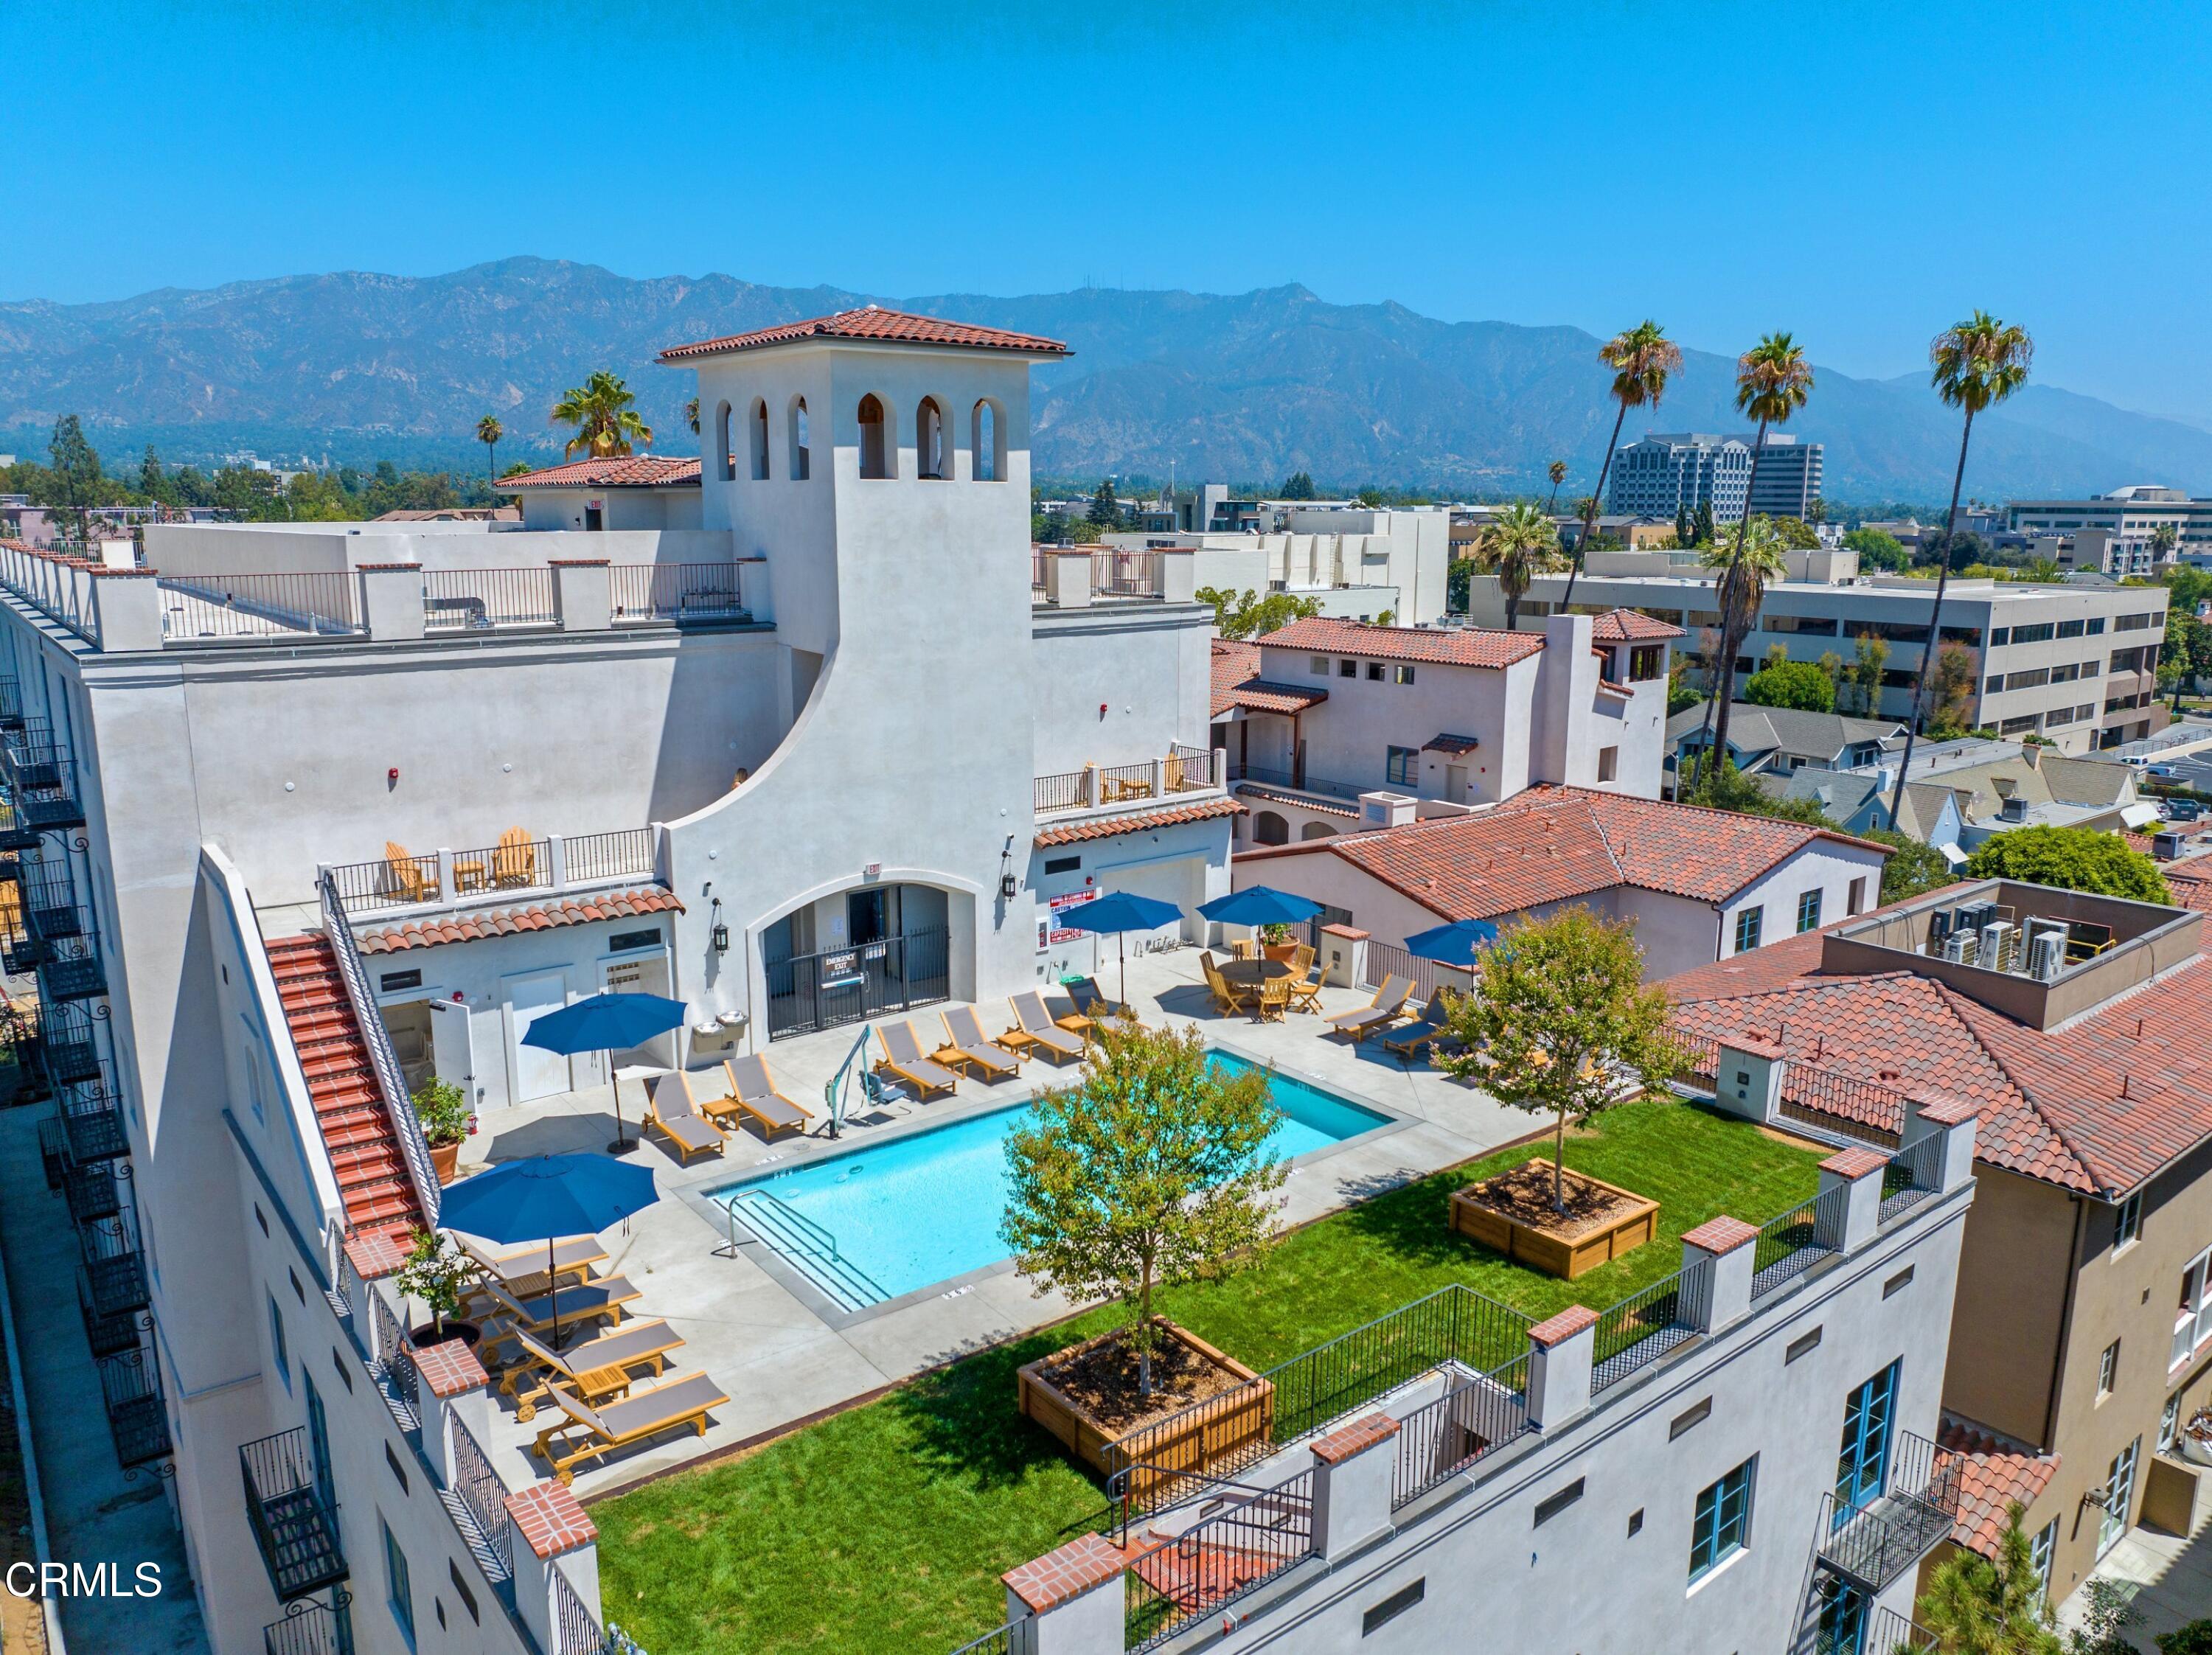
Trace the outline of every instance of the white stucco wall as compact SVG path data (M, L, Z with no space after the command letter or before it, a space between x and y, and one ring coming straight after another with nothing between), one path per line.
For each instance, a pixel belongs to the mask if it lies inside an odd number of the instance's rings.
M1040 608L1034 611L1033 644L1029 656L1035 773L1044 776L1073 771L1091 763L1111 767L1165 757L1172 743L1205 749L1209 742L1211 609L1199 605L1146 603L1103 603L1070 609Z

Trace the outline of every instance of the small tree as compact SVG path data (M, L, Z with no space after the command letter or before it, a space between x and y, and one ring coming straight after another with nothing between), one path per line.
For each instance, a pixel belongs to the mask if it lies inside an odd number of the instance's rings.
M476 429L477 439L488 448L488 473L496 476L496 446L505 434L502 423L494 415L488 414L480 418Z
M2007 1525L1998 1539L1998 1555L1994 1562L1972 1551L1958 1550L1935 1571L1916 1605L1916 1621L1933 1638L1935 1655L2061 1655L2062 1645L2049 1624L2043 1583L2033 1562L2031 1545L2021 1527L2022 1508L2016 1500L2008 1506Z
M2067 1655L2140 1655L2137 1647L2124 1636L2127 1629L2142 1622L2142 1616L2132 1608L2130 1591L2115 1580L2093 1578L2083 1586L2083 1625L2069 1634L2066 1646Z
M1040 1094L1030 1122L1007 1137L1008 1199L1000 1233L1040 1294L1056 1289L1076 1300L1111 1295L1125 1310L1120 1337L1139 1358L1140 1393L1152 1394L1152 1356L1159 1339L1152 1309L1154 1288L1231 1270L1270 1231L1284 1170L1265 1145L1281 1119L1265 1070L1215 1071L1197 1028L1156 1029L1125 1019L1100 1022L1093 1052L1076 1085Z
M403 1292L421 1300L433 1314L434 1339L442 1341L445 1319L459 1312L461 1292L471 1272L469 1260L451 1237L434 1230L416 1230L410 1250L395 1276Z
M1279 497L1285 500L1310 500L1316 497L1316 485L1310 473L1302 470L1292 474L1283 482Z
M1835 687L1833 679L1820 666L1811 663L1787 662L1765 666L1748 679L1741 700L1750 704L1823 712L1834 711Z
M471 1112L464 1092L453 1082L433 1076L424 1081L411 1097L426 1141L435 1147L461 1143L466 1137Z
M2130 848L2118 834L2090 828L2036 825L1997 833L1978 846L1966 864L1965 875L1974 879L2002 878L2149 902L2171 901L2167 884L2153 858Z
M1112 479L1102 480L1094 494L1087 514L1088 522L1101 530L1116 530L1121 527L1121 515L1112 485Z
M2212 1620L2199 1619L2187 1623L2172 1632L2156 1635L2154 1641L2160 1655L2212 1655Z
M1850 670L1856 692L1857 712L1867 717L1878 717L1882 686L1890 650L1887 641L1870 634L1862 634L1855 640L1855 664Z
M1954 642L1942 646L1930 680L1930 725L1960 726L1979 674L1972 654L1962 645Z
M1611 924L1579 905L1516 925L1480 956L1476 991L1454 1001L1448 1024L1465 1049L1440 1061L1454 1076L1478 1080L1497 1100L1534 1114L1555 1116L1554 1206L1564 1212L1563 1138L1569 1123L1583 1123L1635 1089L1623 1082L1632 1076L1645 1087L1662 1084L1679 1070L1683 1058L1667 1029L1670 1003L1663 991L1642 984L1643 958L1630 924Z

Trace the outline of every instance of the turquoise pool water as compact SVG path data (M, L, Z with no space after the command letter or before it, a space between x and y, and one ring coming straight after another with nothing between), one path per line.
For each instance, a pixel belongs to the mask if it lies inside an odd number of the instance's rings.
M996 1263L1009 1256L996 1232L1006 1200L1003 1141L1030 1112L1023 1104L843 1155L799 1169L726 1186L712 1192L717 1203L736 1200L738 1218L847 1309L858 1309ZM1271 1152L1285 1161L1386 1125L1389 1118L1278 1073L1271 1094L1285 1117L1268 1141ZM1217 1052L1209 1061L1217 1070L1242 1070L1254 1066L1234 1054ZM774 1202L746 1197L764 1191Z

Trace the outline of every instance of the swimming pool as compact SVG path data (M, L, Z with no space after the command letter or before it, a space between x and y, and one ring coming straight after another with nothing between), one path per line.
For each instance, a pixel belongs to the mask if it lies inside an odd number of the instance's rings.
M1006 1202L1004 1140L1030 1112L1023 1104L828 1158L805 1167L721 1187L709 1196L719 1206L735 1201L737 1218L843 1308L858 1310L1001 1261L1010 1255L996 1233ZM1285 1161L1389 1124L1390 1118L1278 1072L1271 1093L1285 1118L1268 1140L1269 1151ZM1256 1067L1235 1053L1216 1051L1208 1060L1217 1070L1237 1071Z

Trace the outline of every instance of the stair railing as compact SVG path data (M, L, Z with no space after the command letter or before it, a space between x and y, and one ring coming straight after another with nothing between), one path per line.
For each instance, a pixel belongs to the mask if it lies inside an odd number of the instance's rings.
M364 967L345 918L331 870L324 868L317 874L323 921L362 1039L369 1052L379 1088L427 1227L435 1229L441 1208L441 1191L421 1124L415 1110L386 1028L370 991Z

